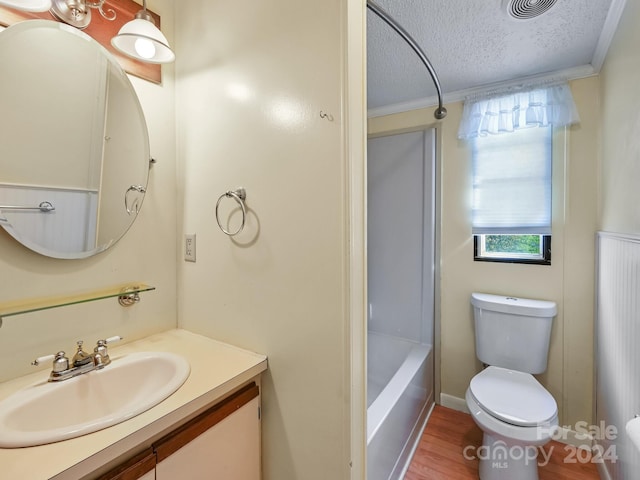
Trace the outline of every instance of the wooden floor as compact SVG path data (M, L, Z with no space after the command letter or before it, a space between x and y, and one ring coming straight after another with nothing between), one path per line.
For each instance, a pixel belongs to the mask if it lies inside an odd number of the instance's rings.
M482 433L469 415L437 405L432 413L404 480L478 480L478 459L473 459L477 448L482 444ZM548 463L539 467L539 480L599 480L596 464L585 460L582 450L577 456L574 447L553 441L543 447ZM541 455L537 461L544 463ZM465 459L465 446L467 454Z

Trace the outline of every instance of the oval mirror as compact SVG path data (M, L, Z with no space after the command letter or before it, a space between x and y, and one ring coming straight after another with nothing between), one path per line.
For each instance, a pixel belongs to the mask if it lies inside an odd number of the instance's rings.
M13 25L0 33L0 192L0 225L23 245L45 256L69 259L84 258L106 250L123 236L135 220L143 200L149 173L149 147L147 127L138 98L126 74L109 52L89 36L65 24L43 20L30 20Z

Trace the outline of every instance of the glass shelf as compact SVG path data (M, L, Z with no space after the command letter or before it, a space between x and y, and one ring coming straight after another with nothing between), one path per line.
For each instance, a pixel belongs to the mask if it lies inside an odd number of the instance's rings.
M74 295L45 297L7 302L0 302L0 318L43 310L109 298L120 297L124 297L134 303L133 297L140 292L155 290L155 287L140 283L131 283Z

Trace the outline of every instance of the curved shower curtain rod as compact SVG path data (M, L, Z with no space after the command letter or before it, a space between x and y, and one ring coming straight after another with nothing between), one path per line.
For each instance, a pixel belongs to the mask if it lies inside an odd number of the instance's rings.
M441 87L436 73L431 63L426 55L418 44L404 28L384 10L372 0L367 0L367 7L398 33L409 45L419 57L427 69L435 85L437 91L439 107L434 111L434 117L439 120L445 118L447 114L447 110L443 106Z

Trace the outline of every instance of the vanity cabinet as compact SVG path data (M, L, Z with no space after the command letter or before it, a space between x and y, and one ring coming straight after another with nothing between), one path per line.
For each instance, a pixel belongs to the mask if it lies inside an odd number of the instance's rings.
M154 443L151 448L137 455L107 474L101 476L98 480L198 480L213 479L236 480L259 480L261 476L260 403L259 386L252 382Z
M156 480L196 480L201 479L260 480L260 418L258 385L251 383L224 401L208 410L155 444L154 449L157 457L156 472Z
M261 375L269 368L266 356L181 329L174 329L115 347L110 353L111 360L145 352L165 352L183 357L191 367L189 376L180 388L154 407L127 420L78 438L25 448L0 448L0 479L94 480L152 480L156 478L156 465L164 462L167 469L176 461L181 472L171 480L186 480L199 477L187 476L201 468L206 470L205 479L242 480L260 480L260 393ZM0 384L0 401L24 389L47 383L48 371L42 370ZM192 449L203 448L204 454L196 454L197 462L187 457ZM195 464L202 461L206 462L200 468ZM222 476L213 472L222 468Z

